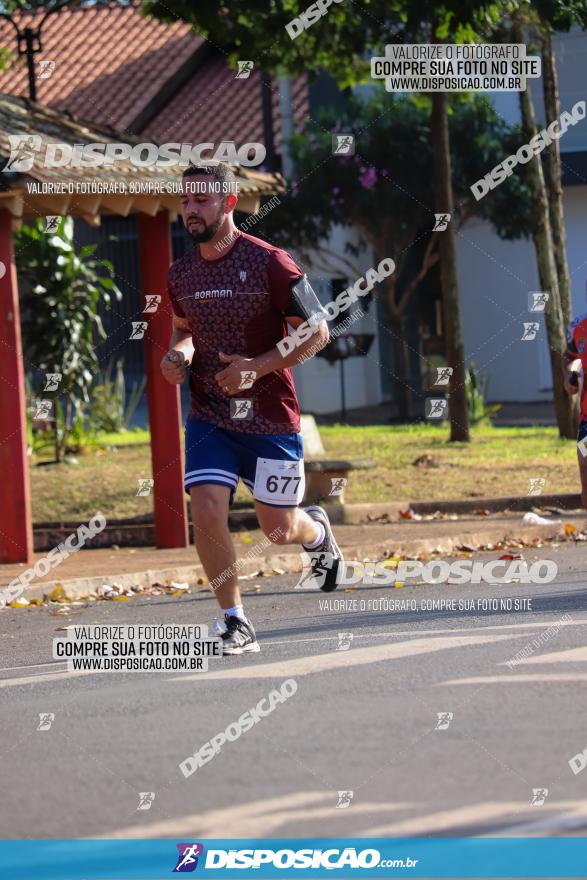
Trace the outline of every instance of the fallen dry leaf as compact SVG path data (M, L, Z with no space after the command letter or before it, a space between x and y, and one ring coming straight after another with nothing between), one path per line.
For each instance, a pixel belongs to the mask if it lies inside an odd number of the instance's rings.
M61 601L64 597L64 592L63 588L61 584L57 584L49 594L47 594L46 599L49 601Z
M21 596L9 603L7 603L7 607L12 608L21 608L28 607L30 604L29 600L24 597L25 596Z

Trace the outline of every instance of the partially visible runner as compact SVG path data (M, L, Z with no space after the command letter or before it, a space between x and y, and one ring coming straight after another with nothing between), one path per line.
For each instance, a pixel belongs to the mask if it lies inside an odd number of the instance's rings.
M583 313L570 323L567 330L567 349L563 358L565 370L565 388L569 394L575 394L580 392L580 416L578 436L578 459L581 484L581 494L583 507L587 510L587 384L585 380L587 369L587 313Z
M169 267L168 290L173 310L173 331L168 352L161 362L162 373L170 383L181 383L189 366L191 405L185 428L185 487L190 495L196 549L225 617L215 629L223 638L225 655L260 651L255 632L244 611L238 584L235 552L228 527L228 515L239 477L252 493L261 530L274 544L300 544L310 557L315 582L325 591L335 590L343 572L343 559L325 511L318 505L300 509L305 486L299 406L290 367L325 346L329 337L325 314L304 273L286 252L237 229L232 218L237 201L236 179L228 164L189 166L182 175L182 219L196 246ZM314 335L283 357L276 344L307 319L317 326Z

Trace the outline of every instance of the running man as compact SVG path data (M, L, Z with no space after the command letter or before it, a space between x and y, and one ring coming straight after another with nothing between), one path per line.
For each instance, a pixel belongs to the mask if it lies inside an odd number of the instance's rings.
M578 459L581 484L581 494L583 507L587 511L587 385L585 378L587 363L587 313L583 313L570 323L567 332L567 349L563 357L565 377L565 388L569 394L577 394L581 389L578 441Z
M290 367L325 345L329 337L325 314L304 273L286 252L237 229L232 216L237 202L237 181L229 165L223 163L188 167L182 176L182 219L196 246L169 267L168 289L173 311L173 329L169 350L160 365L164 376L170 383L182 383L189 368L191 404L185 428L185 489L190 495L196 549L224 615L224 624L219 624L225 655L260 651L254 628L245 614L238 586L235 552L228 527L228 512L240 477L252 493L261 530L274 544L300 544L310 557L312 569L322 590L334 591L343 573L343 559L325 511L318 506L300 509L305 487L299 406ZM301 323L311 319L316 331L284 357L276 344Z

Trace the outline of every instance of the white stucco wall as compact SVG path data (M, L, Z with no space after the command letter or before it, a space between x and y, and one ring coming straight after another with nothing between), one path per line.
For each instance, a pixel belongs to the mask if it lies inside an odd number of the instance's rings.
M474 359L480 371L490 374L489 398L501 401L538 401L551 399L551 376L543 316L530 314L527 307L528 293L539 289L534 247L531 241L504 242L485 224L478 223L465 228L458 238L457 252L463 325L467 361ZM587 311L585 292L587 279L587 258L585 246L587 239L587 185L565 189L564 206L569 268L571 274L573 309L575 315ZM541 324L537 340L521 342L523 322L539 319Z

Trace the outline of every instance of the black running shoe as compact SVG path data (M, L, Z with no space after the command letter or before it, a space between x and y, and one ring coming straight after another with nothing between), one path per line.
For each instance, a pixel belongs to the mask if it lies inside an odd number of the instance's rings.
M344 571L344 557L334 537L327 513L319 506L310 506L304 510L310 517L324 526L325 534L324 540L319 547L306 551L310 557L313 577L322 591L329 592L335 590L340 582Z
M223 655L229 655L247 653L259 652L260 648L252 625L243 621L237 617L225 615L226 632L222 633L221 637L223 644Z

